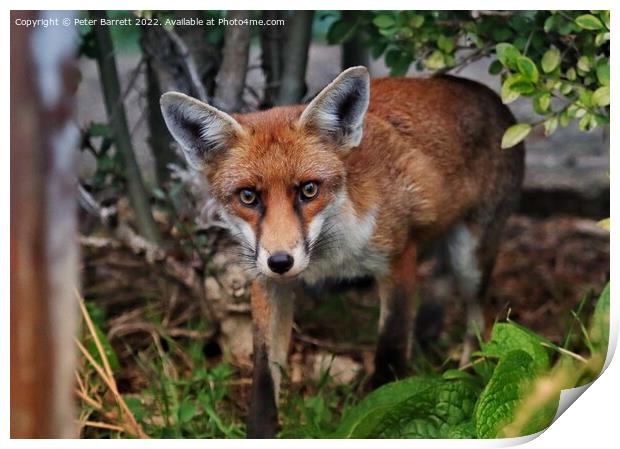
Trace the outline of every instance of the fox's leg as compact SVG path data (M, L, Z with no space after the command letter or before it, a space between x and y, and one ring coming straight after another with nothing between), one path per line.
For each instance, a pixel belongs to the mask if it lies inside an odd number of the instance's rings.
M500 226L492 233L484 232L482 227L475 223L460 223L452 230L448 240L449 256L451 268L455 277L458 290L465 302L467 326L463 349L460 361L461 366L467 364L476 344L476 334L484 332L484 318L481 306L484 301L488 288L499 243Z
M252 286L251 297L251 305L254 331L253 340L253 376L250 408L247 423L247 438L274 438L277 430L278 422L277 404L281 377L281 369L284 369L292 330L294 293L290 285L280 285L266 281L255 280Z
M376 388L388 382L405 376L408 361L410 356L413 327L414 299L414 292L416 269L416 245L411 241L398 257L393 260L388 275L378 281L378 286L381 305L379 323L379 336L375 359L375 371L371 380L371 387Z

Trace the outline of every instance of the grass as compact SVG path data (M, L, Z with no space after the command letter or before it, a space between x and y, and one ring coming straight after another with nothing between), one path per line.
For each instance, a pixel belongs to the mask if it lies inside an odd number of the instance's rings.
M213 356L205 353L205 342L194 338L174 338L164 333L152 332L152 342L144 349L133 351L128 342L124 358L121 362L102 330L105 326L105 314L92 303L87 303L77 294L84 321L84 335L76 344L82 355L81 365L76 373L77 383L76 395L80 403L80 437L88 438L245 438L245 418L250 384L249 369L231 365L221 355ZM365 396L365 379L361 374L348 384L337 384L327 368L317 379L294 382L284 375L279 411L281 428L279 436L283 438L328 438L341 422L342 416ZM572 322L568 323L561 347L552 343L553 348L571 363L569 372L580 376L590 366L578 355L567 349L576 349L573 340L587 340L585 309L594 298L589 294L572 312ZM437 342L437 347L424 348L414 347L416 365L412 372L416 374L440 374L457 364L442 342ZM534 406L520 410L515 426L530 419L541 399L555 393L555 389L548 388L550 384L570 384L574 376L566 377L566 370L558 370L541 379L531 400L525 402ZM340 316L342 305L337 300L329 306L325 305L314 310L315 318L325 319L334 312ZM126 367L130 364L134 376L141 379L126 387ZM484 377L483 364L472 363L468 367ZM202 323L193 321L186 323L194 327L209 327ZM151 317L155 322L162 319L159 315ZM573 365L578 362L580 369L574 369ZM373 316L372 310L363 313Z
M136 392L121 394L115 378L115 371L119 369L115 354L100 327L103 319L101 310L86 304L78 295L86 330L81 341L75 341L83 357L81 366L76 373L78 384L76 394L81 404L79 423L81 438L245 438L245 424L243 418L246 412L242 403L250 385L249 379L241 377L237 369L224 361L214 364L210 363L200 343L189 341L184 345L170 337L154 338L152 348L135 354L133 362L145 380L143 388ZM358 400L363 379L344 385L334 385L327 369L316 382L307 381L292 388L285 377L280 412L282 425L281 436L288 438L318 438L327 436L339 421L343 411ZM184 361L178 360L178 354L183 354Z

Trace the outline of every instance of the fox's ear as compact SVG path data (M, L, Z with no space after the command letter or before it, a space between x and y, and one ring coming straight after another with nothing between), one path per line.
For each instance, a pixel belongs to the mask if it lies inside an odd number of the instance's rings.
M242 132L241 126L231 116L205 103L181 93L175 92L167 92L161 96L160 103L165 122L172 135L181 146L190 165L197 169L203 169L219 154L226 150L237 135Z
M358 146L362 140L364 118L368 107L370 92L370 84L368 70L362 66L346 69L331 83L320 92L305 109L300 118L301 125L318 133L323 138L345 149Z

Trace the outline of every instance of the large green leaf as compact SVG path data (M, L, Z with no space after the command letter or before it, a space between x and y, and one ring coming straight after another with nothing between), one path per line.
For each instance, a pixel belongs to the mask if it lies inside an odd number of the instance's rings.
M610 325L610 284L608 283L602 293L595 307L594 313L593 313L590 325L589 337L591 342L593 351L601 354L605 357L609 341Z
M532 359L535 367L538 372L549 368L549 357L547 349L542 344L550 345L550 342L516 323L511 322L509 323L496 323L493 328L490 341L482 344L482 349L480 354L487 356L502 358L512 351L518 349L526 352Z
M465 379L446 380L426 390L423 394L410 398L385 414L378 427L376 436L384 438L448 438L456 427L466 422L470 421L480 388L476 383Z
M331 437L340 438L447 438L454 433L466 437L466 428L459 427L470 420L481 387L467 376L458 376L448 379L438 377L424 376L410 378L384 386L374 392L346 414L340 426ZM471 430L467 435L474 435Z
M499 362L488 384L480 396L474 412L474 421L477 438L497 438L502 436L502 429L514 419L515 413L521 405L523 397L530 391L532 382L536 376L536 372L534 360L528 353L522 350L515 350L507 353Z
M385 414L392 408L411 397L416 396L433 387L442 381L440 377L430 376L419 376L410 378L384 385L370 394L357 405L346 413L338 428L332 436L336 438L365 438L371 435Z

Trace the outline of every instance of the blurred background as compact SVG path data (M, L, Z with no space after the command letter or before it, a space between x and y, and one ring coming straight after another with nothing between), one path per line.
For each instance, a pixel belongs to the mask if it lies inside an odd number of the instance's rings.
M12 74L12 107L33 87L26 84L18 91L13 77L37 83L21 73L61 69L68 105L58 107L74 133L74 142L37 162L46 175L35 190L54 213L45 223L62 223L62 214L77 216L64 239L67 248L75 245L75 259L65 263L77 269L79 293L68 291L78 299L66 307L83 318L76 372L70 370L72 398L77 398L78 421L64 433L84 437L242 437L251 369L251 323L248 300L248 277L234 259L234 246L222 226L203 180L189 170L166 128L159 109L159 96L169 90L182 91L228 112L241 113L308 101L347 66L366 65L373 77L451 74L482 82L502 96L526 131L505 139L526 139L527 167L520 210L509 221L484 312L489 324L508 316L557 344L567 343L567 331L576 316L587 315L609 276L609 231L601 221L609 217L609 35L604 13L588 23L578 20L584 12L519 11L100 11L75 13L70 19L119 20L109 26L83 24L64 30L73 37L63 40L58 31L12 29L12 52L30 37L42 47L29 67ZM309 303L298 304L289 366L285 378L282 436L315 436L326 429L347 403L354 402L371 367L379 308L370 281L309 292ZM413 370L417 373L433 372L457 362L464 328L462 305L453 294L444 303L443 327L430 335L419 335ZM42 65L36 58L67 41L66 70ZM433 260L420 264L420 303L429 296ZM19 136L29 136L23 121L12 115L12 152ZM58 199L68 208L50 207L48 186L61 185ZM54 160L71 160L60 173L53 172ZM24 173L12 165L12 178L27 172L27 159L20 159ZM12 220L11 239L19 242L20 228ZM31 267L16 249L15 266ZM12 291L12 322L33 317L16 317ZM40 122L52 126L47 113L37 116ZM52 290L55 276L47 261L47 266ZM64 18L68 14L46 13L48 18ZM25 189L22 198L32 198L32 190ZM221 18L242 25L224 25ZM12 213L18 197L11 197Z

